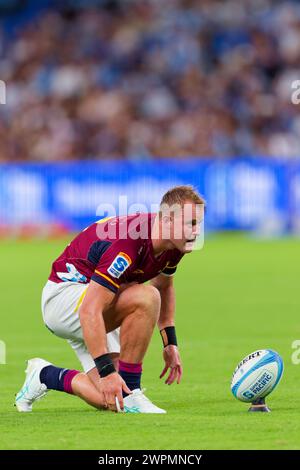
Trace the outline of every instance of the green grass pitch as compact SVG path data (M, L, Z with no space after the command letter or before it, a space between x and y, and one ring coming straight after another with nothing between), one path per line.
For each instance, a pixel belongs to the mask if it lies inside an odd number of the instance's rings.
M24 381L25 360L32 357L42 357L58 365L71 368L79 367L76 357L66 342L53 336L42 324L40 309L40 293L49 272L51 262L62 250L67 241L0 242L1 268L1 314L0 339L7 344L7 365L0 365L0 449L7 449L226 449L300 449L300 366L292 364L292 341L300 339L299 262L299 241L290 239L267 242L234 235L207 238L204 250L187 255L182 262L176 275L177 311L177 330L184 367L183 384L168 386L158 379L163 366L161 338L156 330L144 364L143 386L147 388L147 394L157 405L167 409L167 415L127 415L96 411L75 397L52 391L35 406L32 414L19 414L13 406L14 395ZM234 399L230 390L231 375L238 361L248 353L260 348L273 348L282 355L285 365L282 381L267 401L273 412L268 414L247 413L248 406Z

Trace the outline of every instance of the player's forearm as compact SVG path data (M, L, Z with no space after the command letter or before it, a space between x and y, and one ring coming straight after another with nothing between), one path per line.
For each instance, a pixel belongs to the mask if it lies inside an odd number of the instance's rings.
M108 351L107 346L106 331L102 313L98 311L96 312L86 309L80 309L80 320L82 328L83 336L86 345L89 352L93 358L95 358L107 353Z
M158 326L160 330L166 327L175 325L175 290L173 285L167 287L159 289L161 296L161 307L160 314L158 322Z

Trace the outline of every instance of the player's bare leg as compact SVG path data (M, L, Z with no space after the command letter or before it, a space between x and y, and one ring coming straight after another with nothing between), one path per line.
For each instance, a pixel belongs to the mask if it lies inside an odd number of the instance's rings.
M120 359L121 363L127 367L132 366L134 371L136 371L136 365L140 366L147 350L153 331L157 321L160 309L160 295L158 291L155 287L136 284L125 289L116 296L116 300L110 308L103 313L106 329L109 332L121 326L120 332L121 352ZM43 376L46 374L45 368L50 365L54 371L55 378L53 378L54 384L53 389L59 390L74 394L90 405L100 409L105 407L104 397L98 388L99 382L99 374L95 368L86 374L78 371L70 371L58 368L48 363L43 364L37 361L37 366L33 372L41 373L40 367L44 365ZM141 375L141 370L139 374L132 373L130 369L127 375L129 380L136 375ZM41 383L38 379L36 384L36 388L40 387ZM116 354L113 359L117 363L119 358ZM31 404L28 409L31 412ZM51 370L51 381L53 375ZM43 388L43 395L45 391Z
M57 367L50 363L40 358L37 358L27 361L26 378L23 386L16 396L15 404L19 412L28 412L32 411L32 406L35 401L45 396L49 390L56 390L75 395L82 399L90 405L99 409L106 409L106 404L103 395L96 387L91 379L87 374L74 370L70 370ZM118 362L118 354L113 354L116 367Z
M98 409L105 409L106 407L104 398L100 391L96 387L87 374L83 373L79 373L73 378L71 386L72 386L72 390L73 394L77 396L83 400L90 405Z
M107 332L111 331L120 326L120 340L121 346L120 363L124 365L132 364L134 371L138 369L134 365L141 365L148 347L155 325L156 325L160 309L160 295L157 289L152 286L136 285L127 288L120 293L111 307L103 314ZM95 367L87 374L97 388L99 384L99 375Z
M127 288L117 295L111 307L104 312L103 315L107 333L119 327L120 327L120 343L121 347L120 360L130 362L141 362L143 359L148 348L155 326L157 322L160 309L160 295L158 290L151 285L135 284ZM114 360L118 359L115 356Z
M104 398L97 388L95 384L99 382L99 374L96 367L85 373L81 373L75 376L72 381L72 390L74 394L85 401L90 405L96 408L101 409L106 409L106 406ZM113 353L111 355L116 370L118 370L119 358L119 354Z
M123 317L120 330L120 340L121 348L119 364L119 373L132 393L127 396L123 391L124 401L124 411L128 413L165 413L165 410L157 407L144 395L144 391L141 388L142 362L146 353L155 326L158 320L161 304L161 297L159 292L155 287L151 286L136 285L126 289L117 301L115 307L116 316L118 319L119 310ZM107 313L109 320L113 317Z
M120 339L121 345L120 362L127 364L141 364L144 358L146 352L157 321L160 309L160 295L157 289L152 286L138 285L133 285L120 293L111 307L103 314L107 332L111 331L120 326ZM72 386L74 393L89 404L99 408L103 408L103 397L100 391L97 396L99 381L98 369L94 368L86 374L93 383L91 387L88 381L78 376L73 377Z

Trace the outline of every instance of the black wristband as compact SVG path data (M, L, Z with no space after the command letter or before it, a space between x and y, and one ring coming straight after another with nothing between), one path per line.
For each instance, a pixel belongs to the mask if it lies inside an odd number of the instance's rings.
M173 345L177 346L177 340L176 336L175 327L174 326L170 326L168 327L163 328L165 329L160 330L161 337L162 337L164 347L165 347L169 345Z
M110 354L104 354L94 359L95 364L97 368L99 374L101 378L105 377L112 373L116 372L114 365L111 358Z

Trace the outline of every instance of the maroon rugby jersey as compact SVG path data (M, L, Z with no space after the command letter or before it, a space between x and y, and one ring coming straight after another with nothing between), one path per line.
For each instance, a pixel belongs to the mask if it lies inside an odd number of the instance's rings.
M177 265L183 255L178 249L166 250L155 258L151 238L151 228L156 214L136 214L136 215L107 218L93 224L87 228L76 237L53 264L49 280L59 283L68 281L86 284L92 280L106 287L116 293L121 284L133 282L143 283L155 277L161 273L168 275L174 274Z

